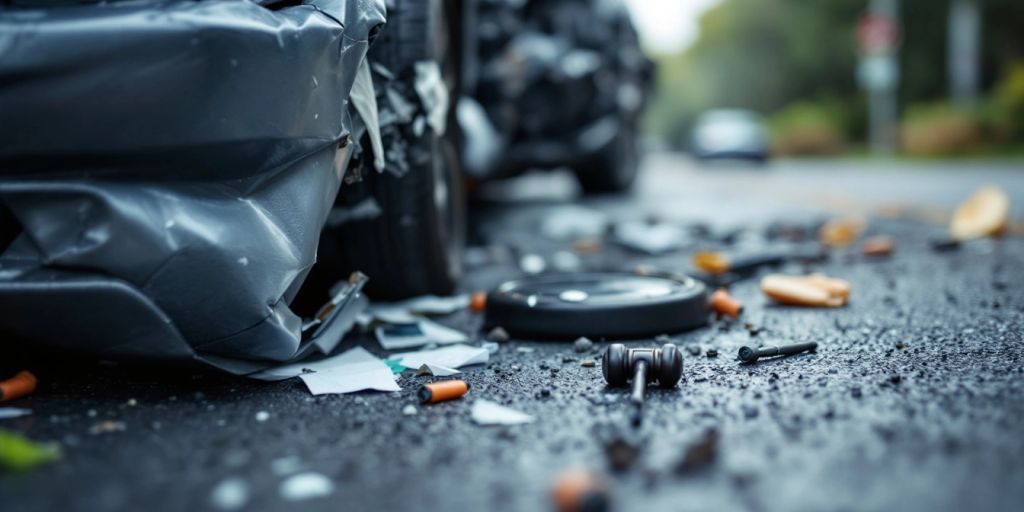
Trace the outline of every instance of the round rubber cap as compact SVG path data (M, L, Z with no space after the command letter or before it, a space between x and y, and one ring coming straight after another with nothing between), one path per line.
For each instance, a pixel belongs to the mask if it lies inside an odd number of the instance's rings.
M626 273L587 273L559 275L555 274L529 277L504 283L487 296L485 323L488 327L502 327L515 337L550 339L572 339L582 336L599 339L635 339L683 331L705 325L709 312L706 286L700 282L687 277L677 278L642 276Z

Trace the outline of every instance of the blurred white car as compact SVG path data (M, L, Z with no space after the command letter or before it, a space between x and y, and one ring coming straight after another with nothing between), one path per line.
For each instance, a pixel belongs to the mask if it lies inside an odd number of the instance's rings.
M692 150L694 156L701 160L724 159L733 159L748 160L760 163L764 162L770 155L768 136L761 117L754 112L743 110L712 110L702 115L698 120L693 131Z

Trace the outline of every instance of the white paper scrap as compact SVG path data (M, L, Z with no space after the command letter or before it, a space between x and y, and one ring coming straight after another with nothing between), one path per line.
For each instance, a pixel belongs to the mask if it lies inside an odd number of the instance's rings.
M515 410L484 399L476 399L473 404L471 410L471 415L474 422L481 425L514 425L533 422L534 418L530 415Z
M687 244L689 240L686 234L680 227L665 223L651 225L640 221L627 221L616 225L615 235L618 242L630 248L650 254L659 254L679 248Z
M391 350L409 348L425 345L429 343L447 344L468 342L469 338L466 334L424 318L420 318L411 323L399 323L384 325L377 328L375 332L377 340L384 349ZM414 366L405 365L411 367L418 367Z
M389 359L398 360L400 364L409 368L419 368L425 364L451 368L458 368L468 365L486 363L489 359L489 354L486 349L460 344L431 350L425 350L395 354Z
M459 370L438 365L426 363L418 368L416 375L421 376L429 375L430 376L449 376L462 373Z
M303 373L299 375L313 395L347 393L369 389L381 391L397 391L401 389L395 380L391 369L381 360L377 358L361 347L356 347L341 354L335 361L335 365L329 368L319 369L313 373Z
M32 414L32 410L21 408L5 407L0 409L0 419L6 419L15 418Z
M433 315L449 314L468 307L470 300L469 294L463 294L446 297L440 297L432 295L421 296L394 303L374 303L370 307L367 313L388 322L386 318L406 313Z

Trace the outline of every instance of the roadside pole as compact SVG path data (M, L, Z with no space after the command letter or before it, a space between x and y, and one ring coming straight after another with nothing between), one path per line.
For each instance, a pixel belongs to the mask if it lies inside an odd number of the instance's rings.
M859 21L857 27L857 38L861 57L857 71L859 84L868 92L869 112L869 142L872 153L876 155L892 154L898 148L899 134L899 118L897 94L899 79L898 50L900 37L899 22L899 0L870 0L868 12Z

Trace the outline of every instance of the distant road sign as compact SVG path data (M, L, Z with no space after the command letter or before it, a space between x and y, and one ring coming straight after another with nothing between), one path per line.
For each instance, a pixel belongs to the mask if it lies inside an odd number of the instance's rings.
M891 18L875 13L870 13L861 17L857 25L857 36L860 52L865 55L875 55L892 53L899 44L900 36L899 28Z

